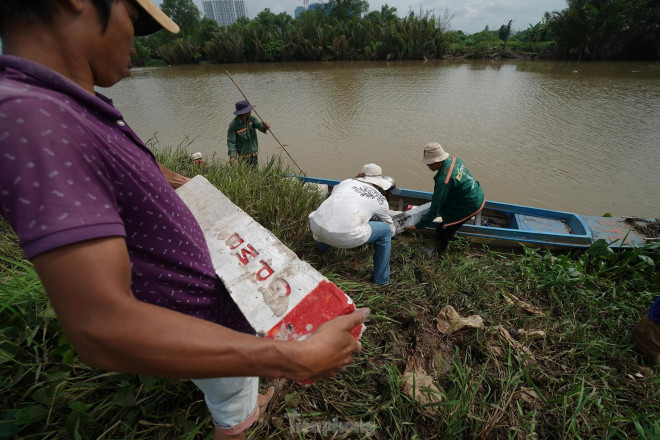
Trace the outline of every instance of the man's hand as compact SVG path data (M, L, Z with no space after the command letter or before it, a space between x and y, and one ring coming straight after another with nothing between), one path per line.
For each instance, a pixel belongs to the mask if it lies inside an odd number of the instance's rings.
M269 130L270 129L270 125L269 123L264 121L263 123L266 130Z
M229 162L230 165L233 165L235 163L236 159L236 157L230 157Z
M406 226L405 229L410 232L414 232L417 231L417 228L413 225L409 226Z
M170 170L164 166L162 164L158 163L160 169L162 173L170 185L175 189L181 186L190 180L190 178L186 177L175 172Z
M300 349L297 353L298 356L293 359L293 366L297 373L293 373L290 378L299 381L331 377L344 370L353 359L354 354L361 352L363 346L349 333L354 327L362 324L371 311L367 308L357 309L350 314L337 317L323 324L309 338L297 343Z

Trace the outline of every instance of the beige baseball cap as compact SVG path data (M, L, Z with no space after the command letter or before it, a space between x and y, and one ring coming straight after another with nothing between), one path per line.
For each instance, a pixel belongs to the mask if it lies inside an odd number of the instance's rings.
M164 29L175 34L179 32L179 26L175 23L150 0L134 0L141 10L137 20L134 24L135 36L144 36L152 34L162 29Z

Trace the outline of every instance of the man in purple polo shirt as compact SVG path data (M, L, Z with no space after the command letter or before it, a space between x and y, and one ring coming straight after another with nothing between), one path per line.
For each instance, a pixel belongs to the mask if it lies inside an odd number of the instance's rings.
M107 98L95 92L94 86L109 87L129 75L134 35L146 35L163 28L176 33L179 28L149 0L3 0L0 4L0 33L6 55L0 56L0 211L17 233L26 256L34 264L66 334L82 358L91 365L115 371L195 379L205 396L217 427L214 438L241 438L268 399L257 396L257 379L249 376L284 377L300 381L333 376L348 364L361 347L348 331L362 323L369 310L362 309L321 326L310 338L296 343L257 338L214 272L209 252L199 225L163 175L155 159Z

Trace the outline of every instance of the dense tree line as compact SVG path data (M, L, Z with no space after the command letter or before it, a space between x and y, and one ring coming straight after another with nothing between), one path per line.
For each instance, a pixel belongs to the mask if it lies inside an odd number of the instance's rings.
M192 0L164 0L160 7L181 26L180 34L172 35L162 31L151 36L136 39L135 65L166 63L172 64L292 61L433 59L449 56L478 57L537 55L592 60L635 59L660 59L660 0L567 0L568 8L561 11L547 12L539 22L522 31L512 31L512 20L495 30L486 29L471 35L450 29L451 16L446 9L441 17L430 11L411 12L400 19L395 8L385 5L379 10L368 12L368 2L364 0L330 0L323 8L304 12L297 20L285 13L275 14L266 8L253 19L241 18L230 26L220 26L211 19L203 18Z
M660 0L568 0L568 9L545 14L562 57L592 60L647 59L660 59Z

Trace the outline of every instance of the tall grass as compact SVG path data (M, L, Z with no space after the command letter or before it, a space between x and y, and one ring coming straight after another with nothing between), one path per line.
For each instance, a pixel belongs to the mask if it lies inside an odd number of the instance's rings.
M292 383L276 396L266 417L253 426L248 439L310 438L445 439L509 439L660 438L660 379L658 367L644 367L630 348L629 331L660 290L660 251L657 245L615 254L596 244L588 253L556 254L529 249L516 253L473 247L461 239L452 242L443 260L428 256L424 249L434 245L423 236L401 236L392 241L391 284L383 288L370 283L373 251L367 246L318 254L308 227L307 216L323 199L294 179L282 177L290 171L277 157L264 163L258 171L242 165L231 166L212 159L204 175L226 195L352 297L358 305L373 309L363 340L364 351L343 374L307 388ZM0 302L0 438L33 439L209 439L213 429L200 393L187 381L104 372L81 363L62 331L30 263L23 259L13 234L4 222L0 222ZM437 403L422 405L402 390L402 374L411 359L421 365L433 379L439 394ZM483 330L460 330L450 336L440 334L434 324L439 310L449 303L462 315L479 314L487 324ZM182 148L157 152L159 160L168 167L190 177L197 172ZM519 330L543 330L546 337L527 341ZM514 296L541 311L534 314L506 298ZM504 328L514 342L502 338Z

